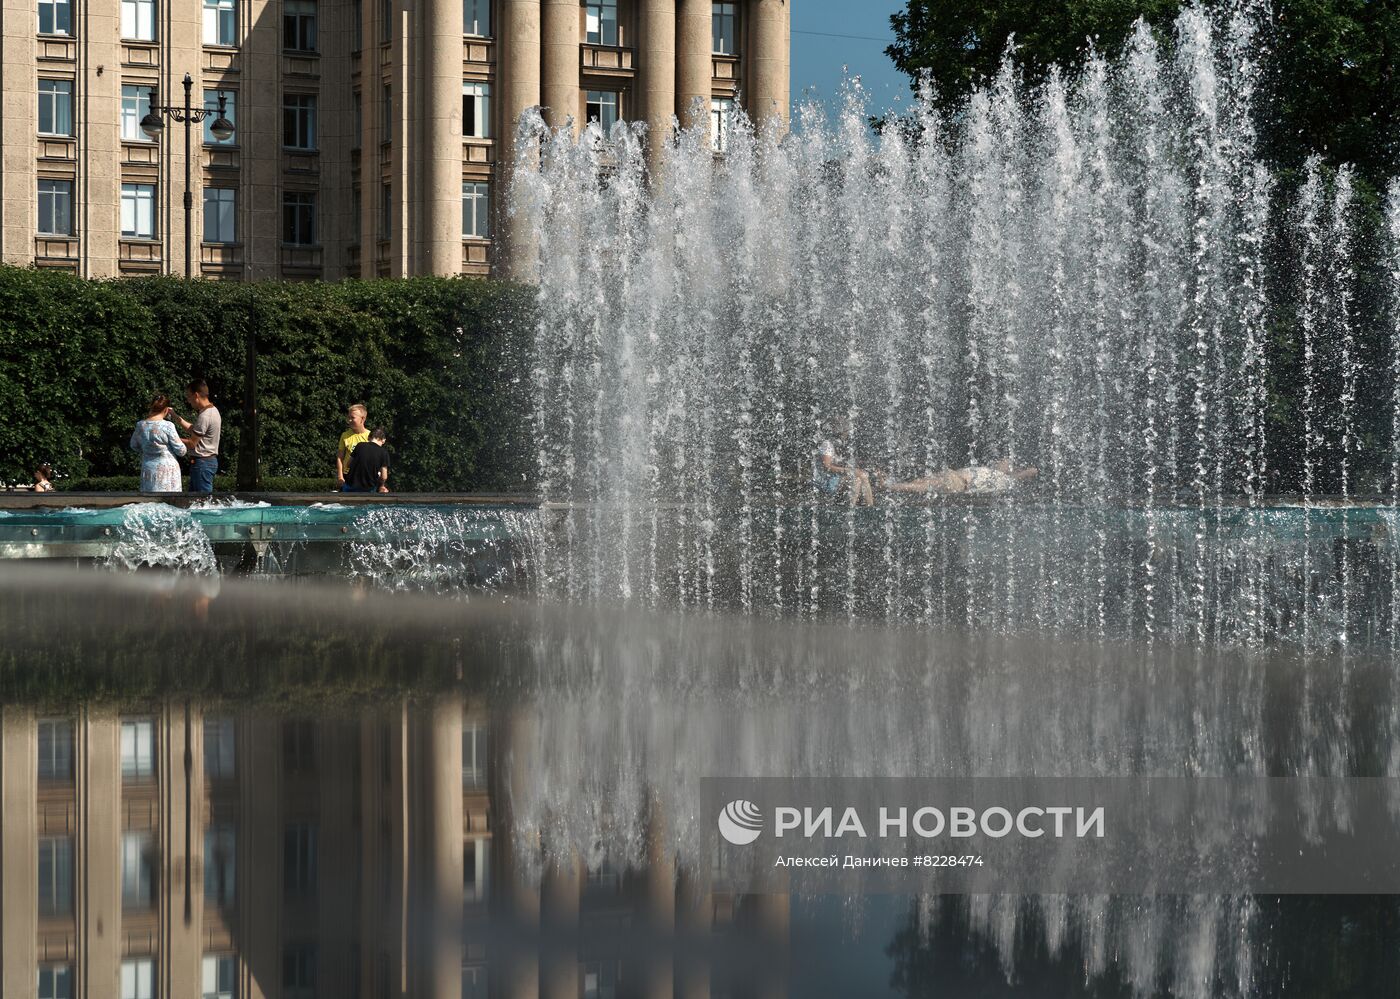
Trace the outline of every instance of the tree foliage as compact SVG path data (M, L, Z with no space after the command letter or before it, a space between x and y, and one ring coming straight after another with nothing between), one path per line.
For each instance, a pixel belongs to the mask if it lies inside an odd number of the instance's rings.
M1315 150L1335 165L1350 161L1374 188L1383 188L1385 179L1400 172L1400 4L1370 0L1266 0L1270 22L1265 41L1271 51L1260 132L1264 155L1281 167L1296 168ZM939 104L947 111L958 108L973 88L993 76L1012 37L1018 63L1032 82L1057 63L1072 70L1081 63L1091 43L1101 51L1116 52L1139 17L1165 36L1184 4L1181 0L911 0L891 20L897 41L886 50L899 69L916 81L925 72L931 77Z

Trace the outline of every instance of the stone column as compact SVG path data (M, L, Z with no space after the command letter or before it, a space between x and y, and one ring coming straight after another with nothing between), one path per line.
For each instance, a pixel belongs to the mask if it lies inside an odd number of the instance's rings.
M80 718L74 754L78 807L74 873L78 934L84 945L79 950L77 966L78 981L84 983L89 996L120 994L120 966L123 950L121 927L122 898L120 847L122 824L122 787L119 717L110 713Z
M426 50L423 145L424 153L422 273L444 276L460 273L462 263L461 187L462 183L462 81L463 77L462 6L457 0L426 0L424 7L426 23Z
M37 977L37 853L38 849L36 732L33 715L28 709L12 707L0 711L0 805L4 810L4 820L0 827L0 922L4 929L0 944L0 992L7 996L32 995Z
M119 116L112 111L120 106L122 48L119 41L119 5L83 4L74 6L74 19L78 29L78 79L75 100L75 121L78 139L78 173L75 190L74 218L82 260L79 273L87 277L114 277L118 272L122 149ZM10 138L4 138L5 157L10 156ZM33 226L26 237L32 254ZM34 197L33 186L26 197Z
M580 77L580 8L578 0L542 0L542 69L540 97L547 123L552 127L561 127L572 117L576 133L578 129Z
M502 86L501 113L499 117L497 183L491 193L495 218L494 231L497 235L498 269L511 278L529 281L534 279L536 254L524 232L529 221L517 219L512 223L505 211L516 152L516 132L522 111L541 104L540 70L541 66L541 0L503 0L501 39L497 73Z
M202 968L202 930L203 784L202 729L198 727L193 709L187 704L171 704L163 711L162 735L159 746L159 768L163 775L160 812L162 850L159 880L163 940L162 953L156 964L160 995L174 996L197 995L201 992Z
M26 267L33 262L35 248L37 184L36 159L37 143L36 7L23 0L3 0L0 15L0 180L0 241L3 245L3 263ZM86 217L81 213L79 188L75 185L75 215L81 237ZM75 7L75 17L81 27L80 13L84 6ZM81 92L85 81L80 81L77 88Z
M678 0L676 63L676 110L683 127L707 126L712 89L712 0ZM699 115L694 114L698 101Z
M418 938L429 951L420 955L416 965L427 980L421 994L430 999L457 999L461 996L463 951L462 918L464 900L463 883L462 707L459 699L444 697L425 712L421 727L421 771L418 777L424 800L423 825L422 910L428 913L428 924Z
M647 152L649 164L653 171L659 168L665 146L670 136L672 116L675 112L676 66L676 0L640 0L639 77L638 81L639 117L648 124Z
M747 36L748 42L747 103L750 115L757 126L761 127L772 119L777 119L781 128L786 129L789 112L789 74L790 6L788 0L752 0L746 11L751 19Z

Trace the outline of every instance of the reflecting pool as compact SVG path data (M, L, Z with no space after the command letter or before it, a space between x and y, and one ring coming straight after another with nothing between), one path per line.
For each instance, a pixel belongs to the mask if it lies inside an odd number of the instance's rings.
M69 982L73 995L117 995L122 979L154 982L154 995L323 996L1347 996L1388 994L1400 969L1400 906L1392 896L814 894L740 891L702 805L701 780L716 776L995 774L1299 774L1393 777L1400 755L1392 661L1355 652L1310 655L1298 649L1230 650L962 636L877 624L858 627L556 606L515 598L453 600L357 585L254 581L155 572L74 574L8 563L0 574L0 779L5 805L0 867L5 994L26 994L34 980Z

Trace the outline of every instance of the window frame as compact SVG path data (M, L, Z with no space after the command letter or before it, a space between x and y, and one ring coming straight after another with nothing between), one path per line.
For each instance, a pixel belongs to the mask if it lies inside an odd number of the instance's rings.
M237 960L235 954L224 952L212 952L203 954L201 969L201 999L237 999ZM221 980L223 971L227 971L228 981L228 988L224 989Z
M122 833L120 844L120 863L122 879L122 908L124 912L134 912L147 911L154 908L157 884L157 873L154 855L155 841L153 833L148 830L127 830Z
M203 123L203 145L215 147L234 147L238 146L237 117L238 91L228 88L204 89L204 109L208 112ZM225 116L230 123L235 125L235 133L225 140L219 140L212 133L212 128L218 112L220 93L226 98L225 107Z
M237 188L210 185L203 188L203 223L201 238L203 243L215 245L230 245L237 244ZM215 236L222 238L211 238L209 221L211 204L215 207L216 217ZM227 238L223 238L223 226L226 220L230 231ZM228 779L227 775L219 775L218 779ZM228 207L226 219L224 212L225 203ZM211 200L210 194L217 195Z
M491 213L491 200L490 183L483 181L462 181L462 202L463 216L462 239L488 240L492 238ZM472 203L472 219L483 232L469 232L467 204Z
M126 959L121 962L120 983L120 999L155 999L154 958L144 956ZM129 981L132 987L128 988Z
M120 766L123 780L152 780L156 774L156 741L155 718L148 716L122 718L120 724ZM128 235L124 226L122 230L123 238L156 238L156 185L131 182L123 182L121 194L124 203L129 189L135 198L139 199L143 191L150 191L151 236ZM127 736L129 729L132 733L133 747L132 766L128 768ZM141 746L136 741L144 730L146 737L146 760L141 759Z
M492 0L463 0L463 35L479 38L492 38ZM481 29L483 19L485 23L485 30Z
M133 84L123 83L121 87L120 102L120 141L147 144L154 144L156 140L142 132L140 124L146 114L150 113L154 95L154 87L144 84ZM135 99L135 108L128 108L128 99ZM132 134L127 134L129 125ZM128 91L134 91L133 95L128 95Z
M723 153L727 151L728 141L730 131L729 118L734 112L736 102L731 98L711 97L711 120L710 139L712 150L717 153Z
M597 120L605 138L611 136L612 126L621 119L621 92L614 90L587 90L585 94L585 125ZM595 118L589 109L595 105L599 108L598 114ZM611 120L607 120L609 108L611 111Z
M282 48L284 52L291 52L299 54L319 54L319 23L319 10L317 0L283 0L282 19Z
M70 138L75 137L74 120L74 105L75 89L74 80L50 77L39 77L37 85L37 101L36 126L38 135L47 137ZM44 128L45 108L46 103L49 120L49 129ZM58 131L60 126L65 112L67 131Z
M318 152L317 141L318 95L313 93L283 93L282 108L283 112L282 143L284 149L300 152ZM288 142L289 123L293 141ZM298 144L304 140L309 144Z
M71 718L40 718L37 722L37 780L42 783L72 782L74 778L74 761L75 725ZM72 179L39 177L38 181L37 198L40 206L38 234L52 236L70 236L74 234L74 183ZM46 194L51 200L59 193L56 189L46 192L43 188L44 184L66 186L68 203L68 230L44 229L42 223L44 212L42 207ZM61 746L63 759L61 769L56 758ZM48 737L48 753L45 752L45 732L50 733ZM60 731L64 734L62 739L56 739L54 734ZM45 768L46 757L51 765Z
M463 80L463 134L465 138L484 139L491 139L491 85L488 81ZM468 127L469 118L473 127L469 131Z
M37 912L39 919L70 918L74 908L74 841L72 836L40 836L36 850ZM50 875L47 894L44 875L46 847L49 854L47 861Z
M738 4L734 2L719 2L712 0L712 55L736 57L739 39L738 28ZM729 49L722 47L726 41Z
M38 0L36 12L39 35L54 37L73 38L73 0ZM60 7L64 13L67 28L59 29ZM44 30L45 11L47 7L51 26L49 30Z
M282 202L283 211L282 240L283 245L299 247L312 247L317 245L317 205L315 192L301 191L284 191ZM288 227L289 211L298 213L307 211L306 225L309 231L309 241L301 241L288 238L289 234ZM293 235L296 235L302 221L294 216Z
M202 28L203 46L234 48L238 46L238 0L203 0L202 7L203 14ZM210 38L212 24L214 39ZM226 27L228 40L224 40ZM211 22L211 11L214 17Z
M585 0L585 30L584 39L586 44L610 47L618 47L621 43L621 30L618 0Z
M157 27L159 20L157 6L157 0L122 0L119 15L119 26L122 40L128 41L151 42L159 41ZM130 23L133 27L132 33L127 33L129 9L131 13ZM148 17L149 25L144 25L142 19L143 10ZM149 32L149 36L140 34L144 26Z
M69 962L43 962L38 965L36 996L40 999L73 999L73 965ZM60 972L65 976L64 989L60 990L58 986L58 976ZM48 975L48 989L44 988L46 971Z
M237 903L237 871L238 829L235 823L228 821L215 821L206 826L204 838L204 900L206 905L222 909L233 908ZM211 878L214 884L211 892Z

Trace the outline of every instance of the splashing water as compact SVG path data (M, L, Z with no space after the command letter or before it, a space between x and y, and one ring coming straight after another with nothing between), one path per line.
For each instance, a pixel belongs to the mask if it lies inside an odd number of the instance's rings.
M107 558L108 566L129 570L152 567L182 570L202 575L217 573L217 565L212 543L203 529L187 510L160 503L140 503L123 508L121 524L117 530L117 541Z
M1246 3L1221 11L1184 10L1168 47L1140 25L1118 56L1091 53L1083 74L1027 88L1009 55L996 78L954 118L936 113L927 90L901 125L871 134L857 85L834 122L805 107L791 135L737 121L722 159L695 133L681 131L654 177L645 169L640 125L586 130L580 140L526 115L512 206L538 250L541 316L531 361L540 488L569 511L548 575L570 597L842 618L864 616L991 629L1255 644L1287 639L1315 647L1392 635L1396 554L1374 510L1349 513L1390 459L1363 453L1357 331L1375 324L1357 313L1351 174L1312 167L1298 192L1281 192L1255 152L1260 6ZM813 454L849 422L843 457L899 480L1001 460L1041 469L1031 502L938 500L884 493L876 511L853 509L813 488ZM1274 428L1270 387L1288 357L1274 330L1279 282L1299 286L1300 427Z

